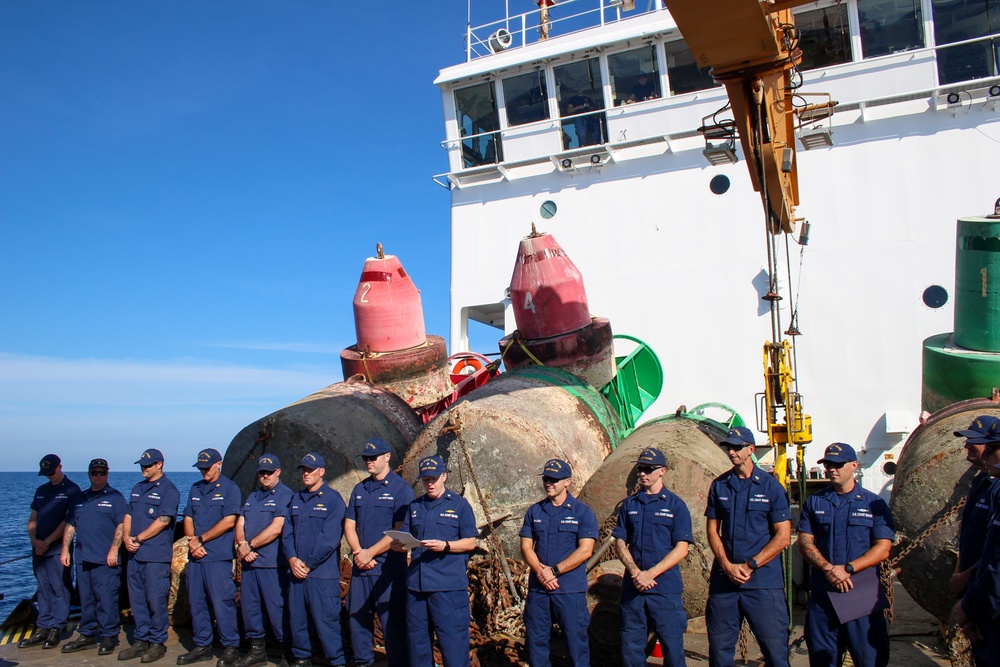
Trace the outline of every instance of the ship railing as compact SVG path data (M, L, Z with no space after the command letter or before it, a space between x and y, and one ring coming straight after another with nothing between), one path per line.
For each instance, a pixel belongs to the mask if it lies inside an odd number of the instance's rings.
M505 50L519 48L557 35L562 36L618 22L642 15L665 10L659 0L646 0L646 9L637 6L645 0L560 0L535 10L517 14L506 12L504 18L477 26L468 25L466 42L467 62Z
M1000 75L1000 31L988 35L934 46L935 55L939 86L990 78Z

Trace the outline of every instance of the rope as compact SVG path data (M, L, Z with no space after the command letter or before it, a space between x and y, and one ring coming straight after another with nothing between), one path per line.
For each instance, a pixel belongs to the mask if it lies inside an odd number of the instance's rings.
M0 561L0 566L2 566L22 560L29 558L34 554L29 553L29 554L24 555L12 558L4 561Z

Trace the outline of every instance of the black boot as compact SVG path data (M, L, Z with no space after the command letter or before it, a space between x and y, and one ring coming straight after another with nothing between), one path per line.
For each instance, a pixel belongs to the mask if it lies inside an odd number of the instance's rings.
M268 656L266 650L265 640L262 638L260 639L251 639L251 648L250 652L236 663L236 667L255 667L259 665L264 665L268 663ZM221 667L221 660L217 667Z
M119 660L129 660L140 657L142 655L150 648L150 644L147 641L137 640L128 648L124 649L118 653L117 658Z
M237 647L224 647L224 651L223 654L216 663L216 667L237 667L235 666L242 663Z
M140 660L141 663L149 663L154 662L164 657L166 653L166 649L164 644L151 644L148 650L144 652Z
M51 649L56 647L59 645L61 632L59 629L49 629L48 636L42 644L42 649Z
M32 637L21 640L18 644L18 648L28 648L42 644L48 637L48 629L36 628L31 636Z
M61 652L64 653L70 653L82 650L87 647L96 646L98 642L95 637L80 635L77 639L69 642L62 647Z
M100 640L98 654L102 656L113 653L118 643L116 639L112 637L105 637Z
M211 645L207 646L197 646L187 653L180 655L176 661L178 665L185 665L214 659Z

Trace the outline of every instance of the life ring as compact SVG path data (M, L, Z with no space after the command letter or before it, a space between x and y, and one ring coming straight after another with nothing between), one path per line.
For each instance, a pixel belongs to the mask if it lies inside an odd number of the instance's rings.
M451 375L463 375L461 376L471 375L478 371L484 369L484 363L475 357L461 357L451 370Z

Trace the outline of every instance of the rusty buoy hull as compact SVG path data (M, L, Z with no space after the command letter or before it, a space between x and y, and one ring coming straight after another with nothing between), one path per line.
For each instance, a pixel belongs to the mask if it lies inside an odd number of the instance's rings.
M542 339L521 339L519 331L504 337L499 343L505 366L510 369L535 365L537 359L547 366L557 367L577 375L599 390L612 381L616 372L613 337L610 321L604 318L593 318L588 325L578 330Z
M445 339L439 336L428 335L425 342L410 349L381 353L365 354L355 345L341 351L341 361L344 378L360 375L369 382L386 388L399 396L413 409L434 403L451 394L455 387L449 376L450 370Z
M575 494L618 443L623 433L620 421L606 400L592 387L575 376L555 368L533 367L508 372L473 392L427 424L414 441L401 474L408 480L417 480L417 463L421 457L437 454L444 458L449 468L448 487L466 497L472 505L479 525L495 524L508 556L519 558L519 532L526 508L544 496L540 474L547 459L558 458L566 460L573 468Z
M419 418L402 399L387 389L353 378L325 388L250 424L234 437L224 456L223 473L235 481L245 496L256 484L256 457L265 452L276 454L282 462L281 480L294 490L302 486L297 466L303 455L311 451L322 453L326 462L326 481L346 498L355 484L368 476L359 453L366 438L379 437L387 441L392 449L394 465L400 463L422 424Z
M961 512L950 512L967 494L976 471L965 459L964 439L955 436L954 431L966 429L975 418L981 415L1000 416L1000 404L986 399L973 399L953 404L935 413L911 433L901 452L897 465L890 503L899 538L893 550L893 558L916 540L920 543L898 563L898 579L917 603L943 623L947 623L954 601L948 593L948 581L953 573L957 562L957 537Z
M712 562L712 554L708 545L703 516L711 481L731 467L728 458L716 444L726 436L726 431L708 422L670 416L646 423L629 435L590 478L580 494L580 499L594 510L602 530L602 538L611 531L621 501L639 487L634 462L643 448L654 447L666 454L667 472L663 479L667 488L683 500L691 513L695 544L691 545L688 558L680 565L684 588L684 602L688 617L703 616L708 594L707 578ZM591 606L609 607L606 600L591 599ZM602 571L602 575L614 576L621 573Z

